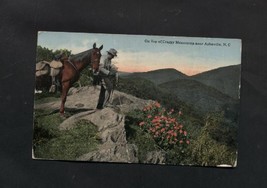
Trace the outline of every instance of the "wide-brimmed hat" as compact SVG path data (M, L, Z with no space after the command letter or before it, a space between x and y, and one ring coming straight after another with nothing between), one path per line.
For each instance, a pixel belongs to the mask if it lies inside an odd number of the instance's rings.
M117 51L114 49L112 48L108 51L107 52L114 56L117 56Z

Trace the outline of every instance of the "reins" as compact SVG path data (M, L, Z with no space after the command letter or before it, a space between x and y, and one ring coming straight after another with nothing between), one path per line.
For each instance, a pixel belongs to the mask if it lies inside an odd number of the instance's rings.
M79 72L76 66L68 59L67 62L77 71L75 72Z

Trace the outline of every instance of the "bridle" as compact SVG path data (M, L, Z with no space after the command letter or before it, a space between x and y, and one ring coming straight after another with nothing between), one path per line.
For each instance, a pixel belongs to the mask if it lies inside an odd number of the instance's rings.
M93 68L93 65L99 64L99 62L98 58L93 58L92 54L93 52L92 50L91 55L91 60L90 58L91 62ZM76 72L79 72L77 68L69 58L67 61L73 68L74 68ZM97 70L99 67L98 65Z

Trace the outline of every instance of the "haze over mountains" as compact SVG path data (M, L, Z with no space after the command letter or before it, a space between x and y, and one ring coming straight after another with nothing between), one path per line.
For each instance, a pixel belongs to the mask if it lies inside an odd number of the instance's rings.
M166 68L168 69L161 69L145 72L140 72L130 73L122 75L123 77L124 75L128 78L138 77L147 79L158 85L159 84L177 79L184 79L189 77L181 72L180 72L175 69L171 68Z
M196 80L208 86L214 87L216 89L236 99L240 98L239 97L239 90L241 66L239 65L232 65L234 66L229 66L216 69L198 74L191 77L191 79Z
M122 78L126 79L143 78L153 82L156 86L174 94L183 101L190 105L195 106L195 110L205 111L203 112L218 110L224 108L230 108L238 103L239 93L240 67L240 65L234 65L232 66L222 67L192 76L188 76L179 71L175 69L162 69L146 72L134 73L130 73L122 75Z
M127 78L131 78L138 77L147 79L158 85L175 80L188 79L197 81L205 85L212 87L225 94L235 99L239 99L239 93L240 73L240 69L241 69L240 65L233 65L231 66L223 67L204 72L196 75L191 76L187 76L187 75L173 68L161 69L146 72L126 73L119 74L123 77Z

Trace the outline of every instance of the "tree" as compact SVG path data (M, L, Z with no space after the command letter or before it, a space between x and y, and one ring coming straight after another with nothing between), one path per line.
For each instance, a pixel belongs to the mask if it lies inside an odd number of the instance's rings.
M37 62L45 60L46 61L51 61L53 59L54 53L53 55L53 50L51 50L49 49L38 45L37 47L37 51L36 60Z
M64 56L70 57L68 56L72 55L70 50L64 49L58 49L53 52L54 56L61 53L62 51L63 55Z
M43 61L52 61L55 56L56 55L61 53L62 51L63 53L63 55L68 57L69 56L71 55L71 51L66 49L57 49L54 51L45 47L43 47L39 45L38 44L37 49L36 62Z

